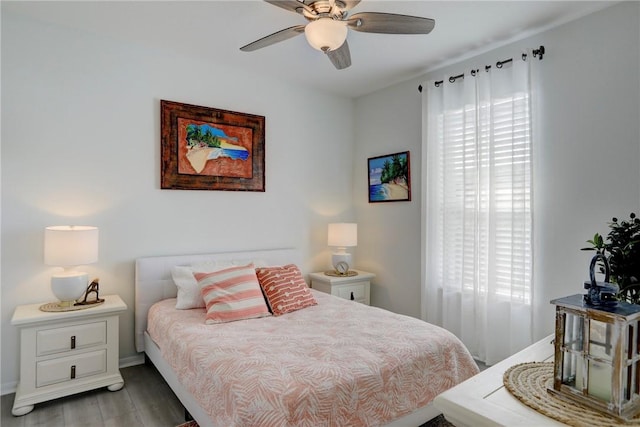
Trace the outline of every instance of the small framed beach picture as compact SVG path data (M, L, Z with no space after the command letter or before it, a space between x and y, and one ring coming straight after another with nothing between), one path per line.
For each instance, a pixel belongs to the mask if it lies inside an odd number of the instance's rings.
M161 189L223 190L238 191L265 191L265 117L255 115L161 100Z
M411 201L410 168L410 153L407 151L387 155L369 158L368 163L369 203L383 202Z

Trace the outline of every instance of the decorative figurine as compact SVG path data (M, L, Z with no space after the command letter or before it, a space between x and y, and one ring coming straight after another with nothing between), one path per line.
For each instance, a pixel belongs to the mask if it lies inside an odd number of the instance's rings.
M85 293L83 298L78 300L74 305L87 305L96 304L104 302L104 299L99 298L99 278L95 278L88 286ZM89 296L95 292L95 299L89 301Z

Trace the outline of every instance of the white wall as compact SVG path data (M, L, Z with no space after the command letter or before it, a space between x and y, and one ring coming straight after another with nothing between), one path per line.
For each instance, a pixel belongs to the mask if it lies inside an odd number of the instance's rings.
M8 13L2 13L2 274L1 278L2 390L11 390L18 378L18 334L9 321L16 305L53 301L48 278L55 269L43 264L43 227L58 224L86 224L100 227L99 263L85 267L92 277L99 276L102 294L118 293L130 307L120 320L120 356L125 362L136 355L133 344L134 258L145 256L293 246L301 250L304 273L327 268L326 223L338 220L352 220L350 183L352 178L353 100L316 93L302 87L263 78L258 71L231 69L211 59L197 60L58 27L36 23ZM266 116L266 193L160 190L160 99ZM308 128L309 118L332 126L313 126L313 133Z
M395 312L420 317L420 218L421 184L420 180L421 108L421 99L415 83L407 83L394 86L360 98L356 100L355 133L354 200L359 231L356 264L358 268L375 273L377 277L372 281L371 298L372 304ZM376 203L368 203L368 181L367 158L410 150L411 201Z
M371 300L376 305L420 318L420 209L422 201L420 190L421 164L421 102L417 87L426 80L447 77L518 55L524 49L544 45L548 51L541 64L540 120L541 128L534 154L534 225L535 337L539 338L553 331L553 307L548 302L553 298L583 292L582 283L588 276L589 253L579 251L595 232L608 233L607 223L613 216L625 217L631 212L640 212L640 53L640 2L623 2L596 13L418 78L357 99L355 112L356 160L354 187L357 220L366 229L358 247L359 267L377 273ZM368 204L366 198L366 157L410 149L413 199L410 203Z

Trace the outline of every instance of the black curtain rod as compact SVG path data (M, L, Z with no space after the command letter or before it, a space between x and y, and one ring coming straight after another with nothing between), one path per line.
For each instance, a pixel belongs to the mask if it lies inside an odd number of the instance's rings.
M545 53L545 47L541 45L538 49L533 49L532 53L534 57L538 57L539 60L542 60ZM512 62L514 58L510 58L505 60L496 62L496 68L502 68L504 64ZM449 82L453 83L460 78L464 78L465 74L463 73L458 75L449 77ZM479 69L474 69L470 73L473 77L479 72ZM434 83L437 88L443 83L443 79ZM492 66L487 64L485 67L485 71L489 71ZM526 60L527 54L523 52L522 56L522 60ZM418 91L422 92L423 87L419 84Z

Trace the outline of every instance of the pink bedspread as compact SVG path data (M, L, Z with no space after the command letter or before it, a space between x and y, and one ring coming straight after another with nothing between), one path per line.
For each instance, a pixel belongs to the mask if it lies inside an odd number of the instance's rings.
M426 405L438 394L477 373L478 368L468 352L458 339L446 330L419 320L313 291L319 305L283 315L212 325L204 325L205 309L175 310L175 298L155 303L149 312L148 332L178 376L181 382L193 395L217 426L231 427L278 426L375 426L384 424Z

